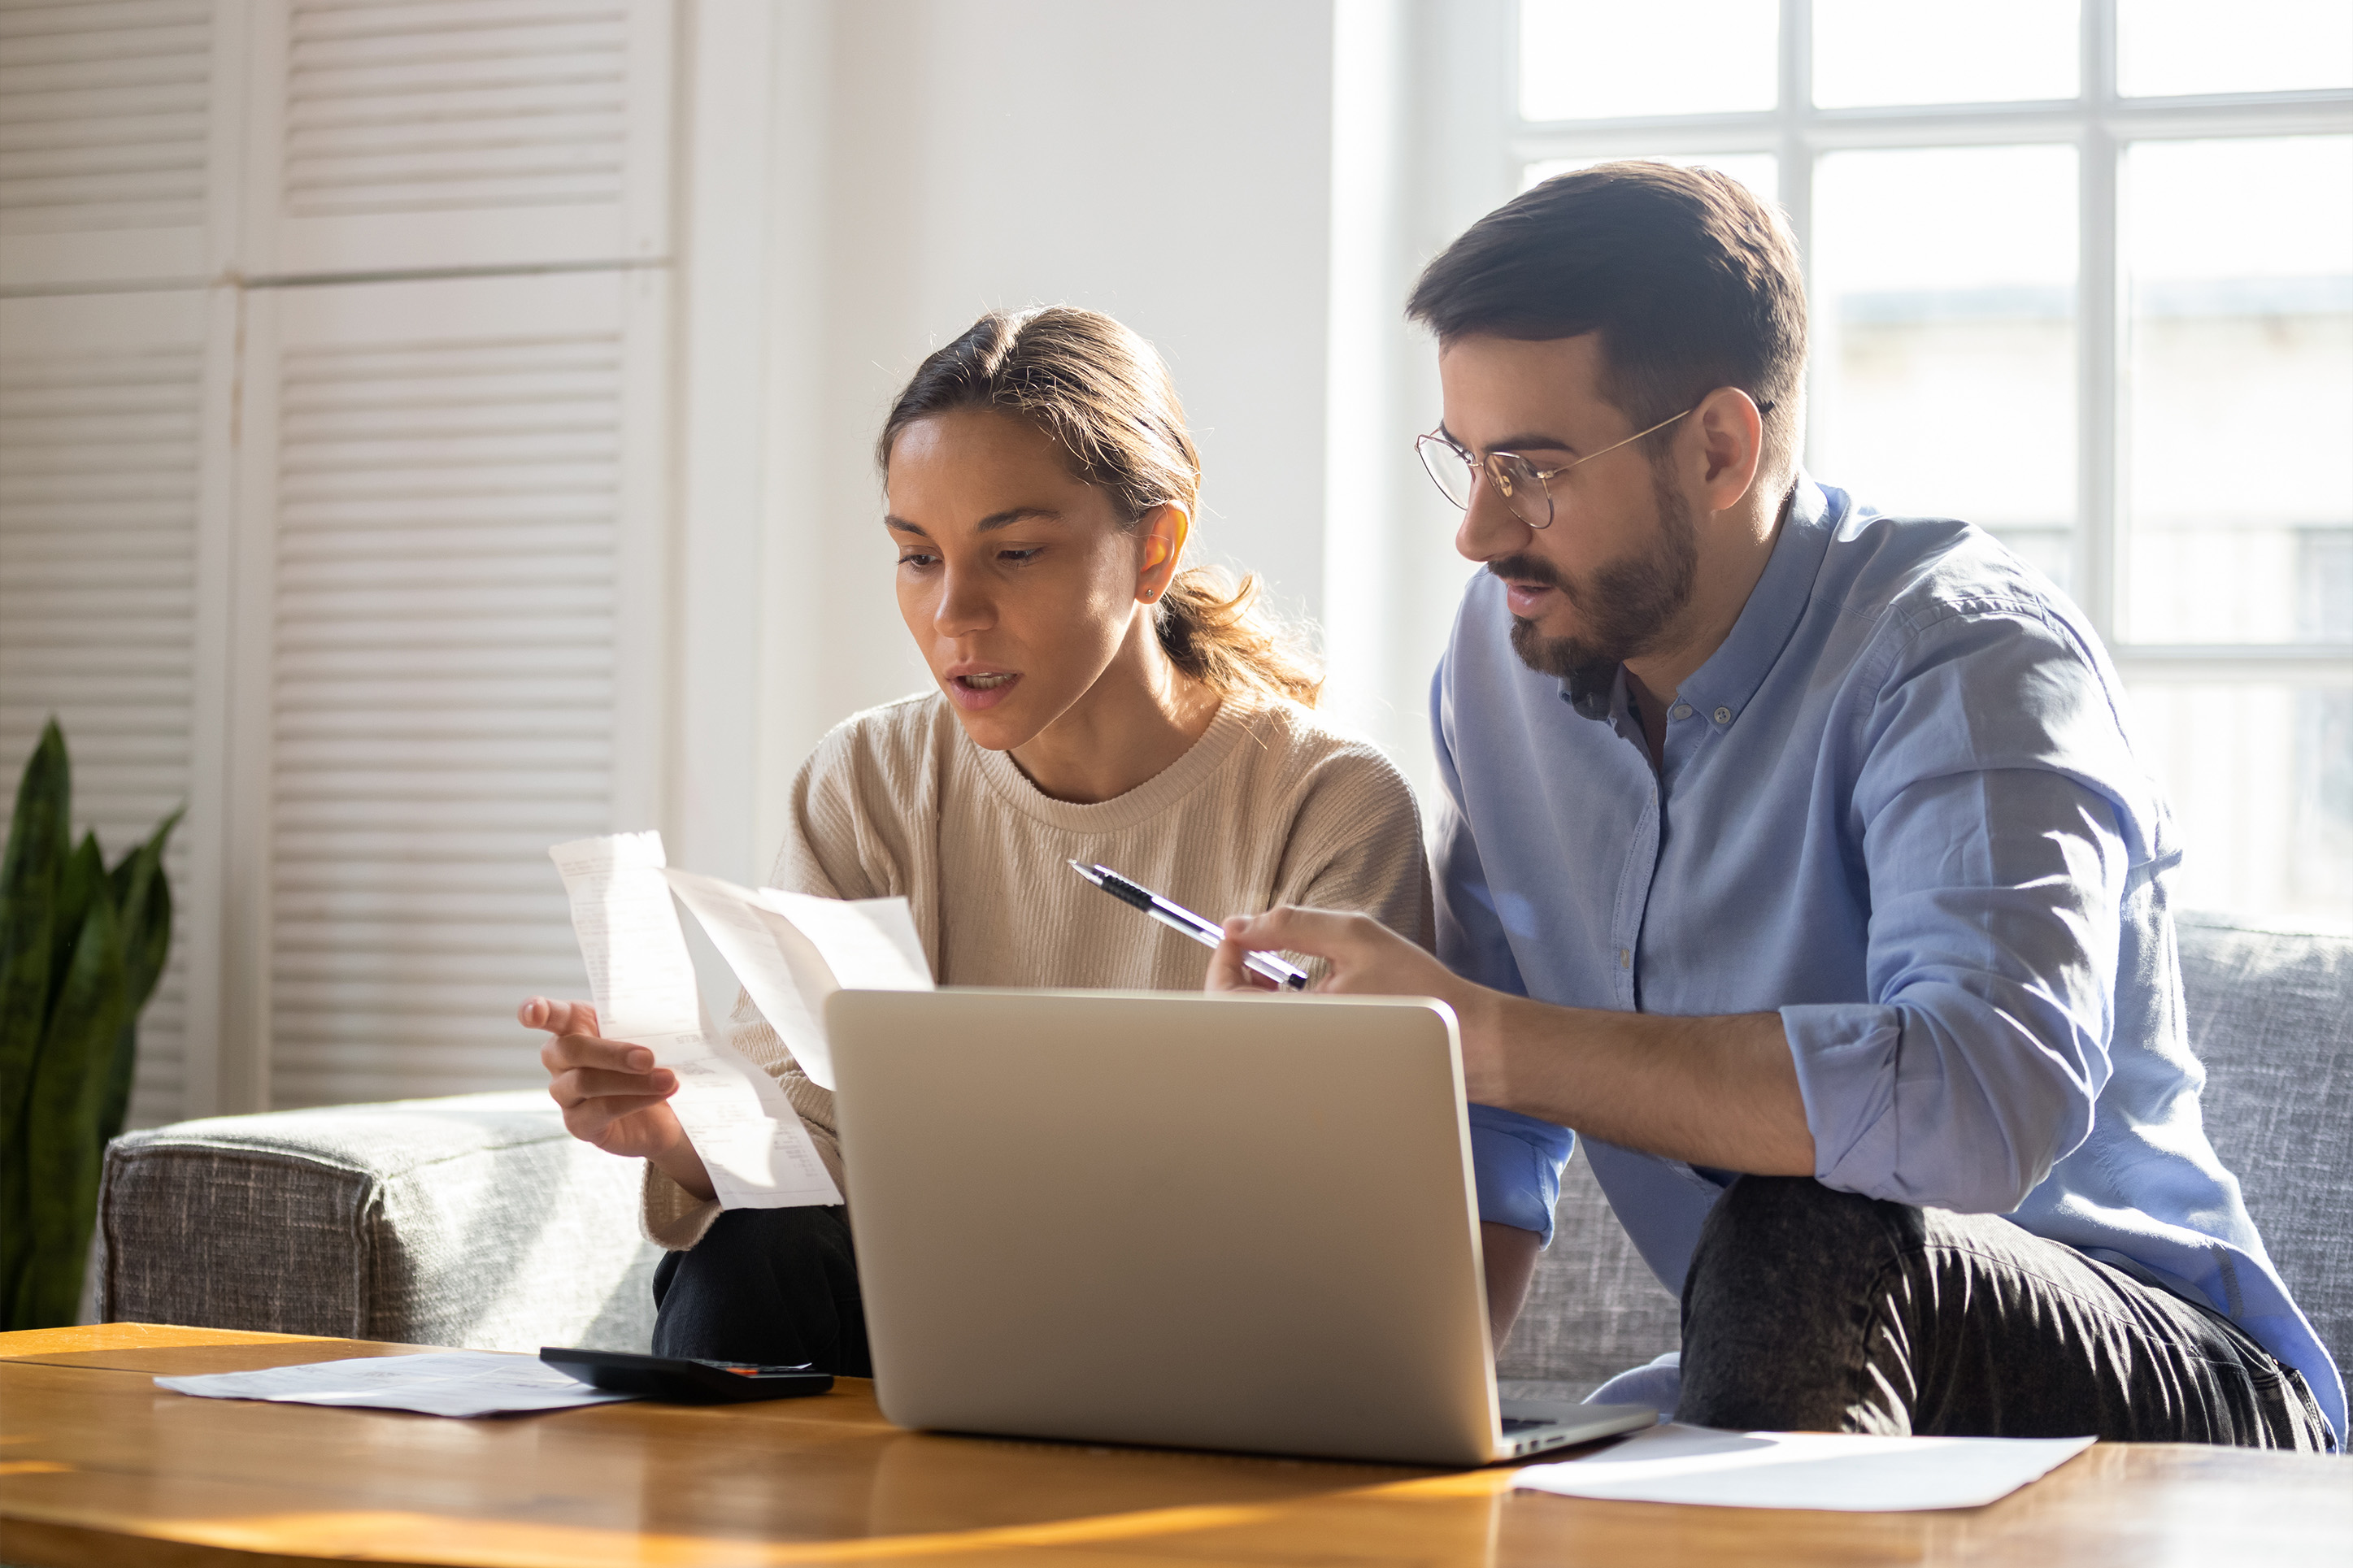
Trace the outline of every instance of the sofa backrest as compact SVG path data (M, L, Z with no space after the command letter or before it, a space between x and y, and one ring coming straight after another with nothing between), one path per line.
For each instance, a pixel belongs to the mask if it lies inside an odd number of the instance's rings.
M2288 931L2200 913L2177 921L2192 1048L2210 1074L2202 1104L2208 1134L2227 1168L2234 1172L2274 1263L2341 1370L2353 1363L2353 936Z
M2300 933L2208 913L2177 918L2190 1043L2210 1075L2202 1103L2208 1132L2225 1165L2240 1176L2246 1202L2276 1265L2341 1369L2353 1358L2353 936ZM1502 1377L1591 1384L1678 1345L1679 1305L1643 1266L1581 1158L1565 1173L1554 1244L1539 1262L1526 1308L1498 1364Z

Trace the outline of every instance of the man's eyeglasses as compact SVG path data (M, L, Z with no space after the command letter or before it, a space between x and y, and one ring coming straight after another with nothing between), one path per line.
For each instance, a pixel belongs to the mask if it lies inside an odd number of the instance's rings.
M1479 475L1483 471L1516 517L1533 530L1546 529L1554 520L1554 506L1547 481L1584 463L1630 445L1687 416L1688 408L1607 447L1553 468L1539 470L1518 454L1496 450L1478 459L1440 429L1417 437L1417 454L1437 487L1457 508L1468 510ZM1758 405L1759 416L1771 412L1771 403Z

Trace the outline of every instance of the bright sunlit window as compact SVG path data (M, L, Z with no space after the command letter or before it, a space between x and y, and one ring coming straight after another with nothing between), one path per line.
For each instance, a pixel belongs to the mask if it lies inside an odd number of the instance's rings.
M2078 600L2104 634L2133 694L2138 737L2185 830L2181 902L2282 917L2353 921L2353 5L2339 0L1701 0L1667 8L1581 0L1522 0L1512 150L1526 183L1609 158L1645 157L1718 167L1786 211L1807 263L1814 330L1806 460L1812 473L1885 511L1963 517L1993 531Z

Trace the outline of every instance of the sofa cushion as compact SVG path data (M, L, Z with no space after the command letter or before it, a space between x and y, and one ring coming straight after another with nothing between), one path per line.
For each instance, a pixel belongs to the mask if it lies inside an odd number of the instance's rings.
M1580 1397L1593 1386L1680 1343L1679 1302L1657 1280L1639 1255L1580 1153L1563 1172L1553 1244L1539 1258L1525 1305L1497 1361L1499 1381L1568 1384L1549 1392ZM1538 1389L1519 1386L1506 1391L1514 1397L1535 1396Z
M650 1275L659 1253L638 1230L639 1163L612 1158L569 1137L543 1091L521 1091L194 1121L124 1136L109 1148L101 1188L100 1317L471 1348L529 1351L549 1342L643 1351L651 1339Z
M2201 1104L2208 1134L2226 1167L2234 1172L2274 1264L2341 1370L2353 1356L2353 1258L2348 1256L2348 1232L2353 1232L2353 936L2302 932L2195 913L2177 920L2191 1046L2210 1075Z

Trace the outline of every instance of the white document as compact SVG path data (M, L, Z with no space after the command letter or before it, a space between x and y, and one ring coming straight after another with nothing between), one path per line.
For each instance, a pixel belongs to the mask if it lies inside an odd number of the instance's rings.
M565 1408L633 1399L640 1396L598 1390L535 1358L518 1354L480 1352L457 1352L352 1359L239 1373L154 1378L157 1386L197 1396L394 1409L457 1417Z
M1647 1429L1609 1449L1583 1459L1525 1468L1515 1476L1515 1487L1590 1499L1736 1507L1862 1511L1897 1511L1973 1507L1990 1503L2055 1468L2095 1441L2090 1436L2047 1439L1883 1436L1802 1433L1742 1433L1669 1424Z
M664 854L658 832L573 840L549 851L564 879L603 1036L644 1045L681 1082L670 1103L711 1176L716 1196L726 1208L832 1205L844 1201L777 1081L736 1051L703 1016L695 973L663 873Z
M822 1022L823 1001L836 990L931 990L934 984L905 898L841 901L770 889L750 889L716 879L672 868L664 872L671 889L695 916L809 1079L829 1090L835 1086L830 1054Z

